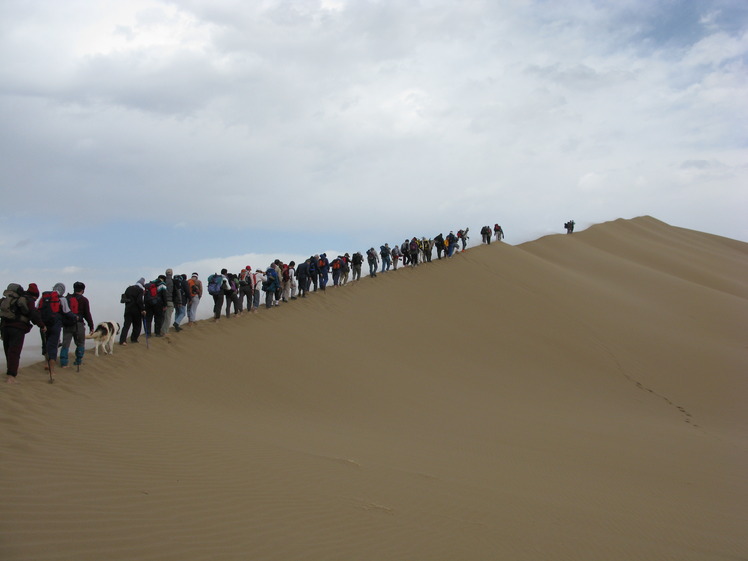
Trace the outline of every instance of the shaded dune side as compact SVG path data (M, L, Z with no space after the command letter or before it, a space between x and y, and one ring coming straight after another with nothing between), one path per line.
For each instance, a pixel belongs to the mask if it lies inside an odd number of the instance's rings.
M746 395L744 320L748 315L748 245L671 227L647 217L605 224L570 236L555 236L518 247L497 244L475 248L452 259L383 275L252 316L209 324L140 347L117 348L113 357L89 358L82 374L63 373L59 384L48 386L38 365L23 370L21 391L0 393L2 436L0 554L3 559L100 559L104 550L108 559L632 559L701 559L744 554L748 546L742 527L747 503L745 413L737 398Z

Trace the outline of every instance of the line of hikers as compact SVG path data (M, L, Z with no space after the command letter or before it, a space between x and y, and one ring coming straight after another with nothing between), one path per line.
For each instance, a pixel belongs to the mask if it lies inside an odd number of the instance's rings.
M73 292L65 296L65 285L57 282L50 291L40 292L36 284L32 282L25 291L18 283L9 283L0 302L0 333L2 337L7 366L7 383L15 383L25 336L31 329L32 324L39 327L42 341L42 350L46 363L50 382L54 381L56 363L58 358L58 346L60 366L67 369L69 362L69 348L72 341L75 345L73 366L81 366L85 351L86 323L91 334L94 328L88 299L84 296L85 284L81 282L74 282Z
M168 334L170 327L181 332L183 319L187 318L187 326L193 326L197 320L198 307L206 292L213 300L213 321L218 321L225 312L225 317L258 311L264 294L264 305L268 309L318 290L325 291L330 283L337 287L360 279L364 262L368 263L370 276L397 269L399 264L412 267L431 262L434 248L438 259L449 258L467 247L469 227L446 235L440 234L433 238L413 237L391 247L386 242L377 252L373 247L364 252L346 253L330 260L326 253L311 256L297 266L293 260L286 265L277 259L265 269L246 266L237 275L224 269L207 277L205 287L197 272L174 275L172 268L148 283L143 277L126 289L119 299L124 306L124 321L119 334L119 344L138 343L140 335L162 337ZM62 368L69 367L69 348L72 341L75 345L73 366L81 366L85 352L86 324L91 334L94 330L89 301L84 295L85 285L81 282L75 282L72 293L65 296L65 285L57 282L51 291L40 293L36 284L31 283L26 290L16 283L9 284L0 301L0 328L7 365L7 382L15 383L25 336L34 324L39 327L42 339L42 350L51 383L54 379L59 347L59 361ZM484 244L491 241L491 227L486 226L481 230ZM497 241L503 239L503 231L497 223L492 230Z

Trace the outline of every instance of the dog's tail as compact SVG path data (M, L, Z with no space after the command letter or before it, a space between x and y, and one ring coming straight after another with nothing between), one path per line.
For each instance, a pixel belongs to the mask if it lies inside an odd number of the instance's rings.
M106 328L103 324L99 324L93 332L85 336L86 339L95 339L100 337L101 336L106 334Z

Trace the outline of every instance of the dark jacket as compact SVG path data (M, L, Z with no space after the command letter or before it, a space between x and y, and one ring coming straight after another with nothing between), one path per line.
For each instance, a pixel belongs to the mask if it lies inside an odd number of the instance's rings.
M140 313L145 311L144 298L144 287L138 284L129 286L126 290L124 294L127 300L125 304L125 313Z

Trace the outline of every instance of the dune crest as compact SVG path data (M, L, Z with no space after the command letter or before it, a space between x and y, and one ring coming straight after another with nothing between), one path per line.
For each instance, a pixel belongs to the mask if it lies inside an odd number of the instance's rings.
M748 392L745 321L748 316L748 244L670 226L649 216L601 224L571 235L551 236L515 247L499 243L473 248L453 258L382 275L259 314L208 323L145 345L117 347L114 357L88 358L80 374L65 371L53 387L45 383L40 364L21 370L19 387L0 391L0 425L2 432L0 558L7 561L37 559L470 559L557 560L738 558L748 553L744 521L748 512L748 414L743 402Z

